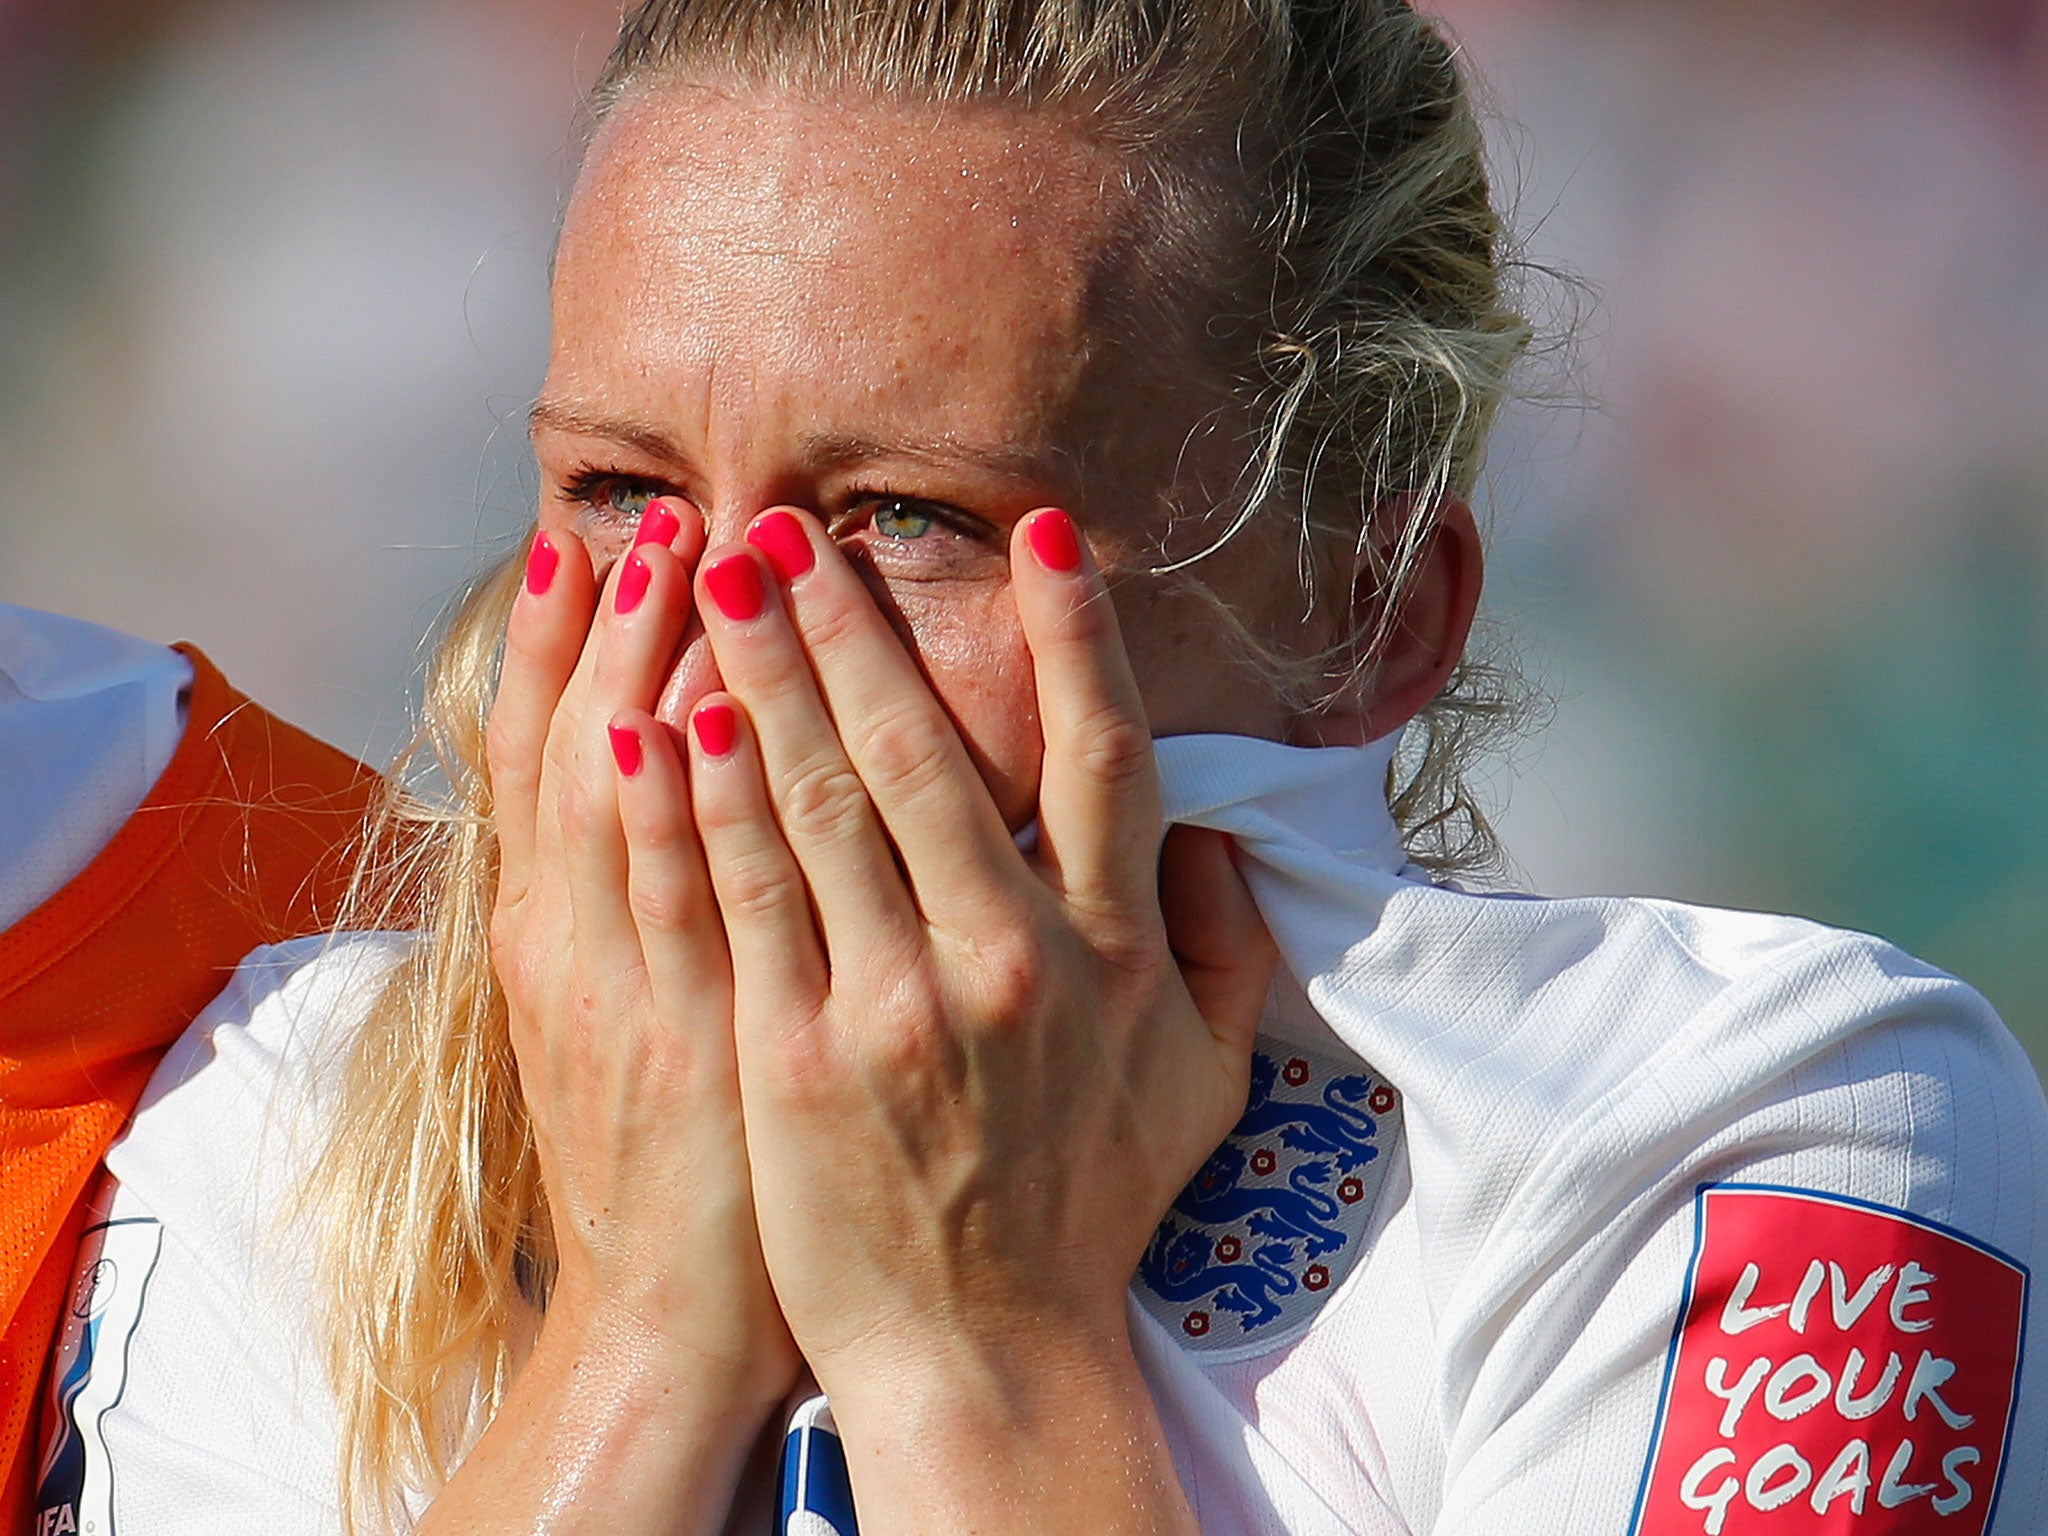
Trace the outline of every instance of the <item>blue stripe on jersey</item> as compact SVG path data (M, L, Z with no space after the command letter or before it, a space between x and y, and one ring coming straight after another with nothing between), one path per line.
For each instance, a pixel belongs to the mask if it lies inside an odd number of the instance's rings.
M783 1445L776 1536L858 1536L849 1473L842 1444L821 1399L815 1399L798 1411Z

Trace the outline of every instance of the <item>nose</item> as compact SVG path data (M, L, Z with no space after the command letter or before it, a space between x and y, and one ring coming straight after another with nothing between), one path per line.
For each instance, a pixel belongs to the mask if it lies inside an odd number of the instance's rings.
M693 611L688 622L678 657L653 711L656 717L672 727L681 729L691 712L706 695L721 688L722 681L702 623Z
M679 730L704 696L724 687L701 618L693 606L684 634L678 657L654 711L656 717ZM727 498L699 509L705 521L707 554L721 545L741 542L748 527L764 513L775 510L803 511L799 504L763 496Z

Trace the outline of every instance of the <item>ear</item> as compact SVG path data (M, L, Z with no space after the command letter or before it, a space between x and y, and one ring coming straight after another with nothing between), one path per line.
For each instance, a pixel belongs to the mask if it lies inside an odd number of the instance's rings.
M1377 665L1353 697L1309 724L1315 744L1362 744L1395 732L1440 694L1464 654L1485 578L1483 546L1469 503L1448 498L1441 503ZM1397 499L1378 508L1368 533L1375 558L1359 560L1351 582L1350 615L1353 635L1368 636L1378 627L1383 596L1376 585L1375 568L1384 571L1399 543L1402 520L1413 513L1413 502Z

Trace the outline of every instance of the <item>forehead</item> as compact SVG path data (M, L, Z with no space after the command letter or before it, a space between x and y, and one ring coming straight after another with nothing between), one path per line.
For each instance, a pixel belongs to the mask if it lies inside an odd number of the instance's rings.
M556 346L550 388L593 397L633 391L644 408L763 410L799 381L818 412L914 420L929 434L949 426L1018 441L1060 436L1097 354L1098 316L1121 265L1130 200L1116 156L1053 115L1000 107L815 100L767 89L684 81L641 90L616 109L591 153L564 225L555 292Z

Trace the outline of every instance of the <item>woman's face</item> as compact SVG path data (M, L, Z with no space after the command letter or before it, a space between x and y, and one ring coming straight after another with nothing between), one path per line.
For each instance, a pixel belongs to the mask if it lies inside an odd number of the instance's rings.
M564 226L554 288L552 361L533 419L544 527L575 529L605 561L627 544L638 510L654 494L683 496L703 510L713 543L737 538L752 518L777 504L807 508L833 529L924 668L1013 827L1033 814L1041 749L1031 665L1009 591L1007 540L1014 521L1047 504L1073 511L1110 572L1122 627L1156 735L1215 730L1281 739L1291 724L1271 684L1230 656L1225 623L1205 604L1135 571L1153 561L1176 495L1199 513L1205 488L1229 484L1233 433L1201 431L1223 405L1184 335L1157 333L1139 346L1113 340L1129 308L1134 223L1120 162L1052 117L1005 110L841 104L686 82L639 91L612 115L586 166ZM1291 546L1257 533L1201 565L1201 577L1260 635L1310 646ZM660 704L676 722L718 678L700 631L692 631Z

